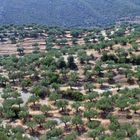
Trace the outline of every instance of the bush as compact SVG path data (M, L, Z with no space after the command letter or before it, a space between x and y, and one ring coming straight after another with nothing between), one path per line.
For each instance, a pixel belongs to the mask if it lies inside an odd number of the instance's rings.
M113 132L113 136L119 139L119 140L123 140L126 136L126 132L123 130L119 129Z
M97 129L95 128L99 127L100 123L101 125L100 121L92 120L94 121L89 122L87 126L91 129Z
M84 97L84 95L83 94L79 92L75 92L71 90L69 90L67 91L62 93L62 97L66 99L77 101L83 101Z
M71 132L71 133L65 136L64 139L65 140L75 140L77 136L76 132Z
M54 128L56 129L51 130L46 133L46 139L50 139L51 138L60 136L63 132L63 130L59 128Z

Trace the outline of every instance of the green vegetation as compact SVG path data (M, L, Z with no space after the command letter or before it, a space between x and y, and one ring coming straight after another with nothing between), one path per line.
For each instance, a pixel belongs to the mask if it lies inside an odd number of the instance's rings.
M46 24L49 26L73 27L93 27L102 26L111 25L118 21L135 21L140 20L137 16L139 16L140 10L140 1L138 0L112 0L114 1L106 0L108 1L102 0L68 0L70 1L64 0L55 1L53 0L43 0L39 1L35 0L28 0L30 1L24 0L21 1L17 0L0 0L1 6L0 13L1 17L0 18L0 23L3 24L29 24L33 23L42 24ZM64 39L62 43L61 41L57 43L61 43L63 44L65 41ZM73 36L77 37L77 33ZM13 42L15 42L14 38L13 37ZM118 33L121 34L121 31ZM34 33L31 34L34 35Z
M0 26L1 36L0 47L7 46L12 48L16 51L12 54L4 54L1 47L0 50L0 123L0 140L9 140L13 139L18 140L31 140L37 138L40 140L74 140L83 138L86 139L90 138L96 140L122 140L126 139L131 140L139 140L140 136L139 132L140 128L140 117L139 119L140 111L140 66L139 68L140 60L140 26L135 24L133 25L124 25L117 27L113 27L106 29L71 29L49 28L45 26L38 25L32 24L34 25L21 25L23 26L10 25ZM30 52L28 49L28 42L30 47ZM11 40L11 36L15 41Z

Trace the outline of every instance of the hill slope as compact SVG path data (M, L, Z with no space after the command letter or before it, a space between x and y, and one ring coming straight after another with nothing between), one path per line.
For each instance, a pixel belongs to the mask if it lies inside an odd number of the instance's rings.
M131 17L138 16L140 12L140 1L138 0L106 0L53 0L4 0L0 0L1 5L0 8L0 22L3 23L14 23L18 24L25 23L36 23L52 25L65 26L86 26L105 25L110 24L121 18L126 16Z

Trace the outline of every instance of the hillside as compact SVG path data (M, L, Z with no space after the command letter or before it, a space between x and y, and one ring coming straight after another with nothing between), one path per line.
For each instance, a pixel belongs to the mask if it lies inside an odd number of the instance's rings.
M105 29L67 29L37 25L8 25L0 26L0 106L0 140L85 140L140 140L140 25L133 24L135 25L128 25L116 26Z
M12 23L16 24L31 23L36 23L45 24L53 26L57 25L57 26L78 27L78 26L85 27L105 25L108 25L113 23L121 18L125 17L134 18L135 16L139 16L140 10L140 1L138 0L113 0L115 1L109 0L77 0L68 0L70 1L64 0L21 0L23 1L15 0L0 0L1 5L0 8L0 23Z

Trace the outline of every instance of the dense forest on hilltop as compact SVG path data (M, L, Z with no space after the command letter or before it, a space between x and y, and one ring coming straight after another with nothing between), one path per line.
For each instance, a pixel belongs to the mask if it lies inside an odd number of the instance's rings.
M68 0L70 1L64 0L21 0L0 0L1 5L0 6L0 23L3 24L10 23L16 24L33 23L46 24L52 26L56 26L77 27L83 27L104 26L112 24L113 24L117 21L118 21L122 18L126 17L130 19L131 20L135 20L135 16L139 16L140 10L140 1L138 0L105 0Z

